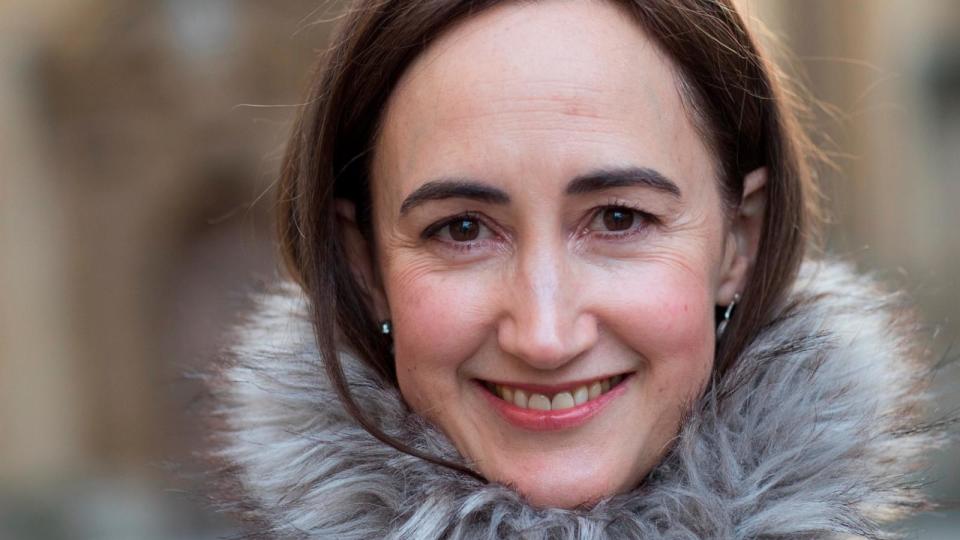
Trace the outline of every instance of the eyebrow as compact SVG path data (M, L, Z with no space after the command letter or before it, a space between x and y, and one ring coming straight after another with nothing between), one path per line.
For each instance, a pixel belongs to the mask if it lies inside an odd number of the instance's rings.
M510 202L510 197L506 192L486 184L466 179L456 178L446 178L427 182L418 188L403 201L400 208L400 215L404 214L413 208L428 201L455 198L462 198L497 204L506 204Z
M646 187L669 194L678 200L683 196L678 185L654 169L643 167L624 167L622 168L602 169L578 176L567 185L566 193L570 195L576 195L620 187L632 187L637 186Z
M651 188L668 194L677 199L681 198L681 191L677 184L655 170L644 167L622 167L596 170L576 177L568 183L565 192L569 195L578 195L620 187L632 187L637 186ZM505 191L481 182L464 178L442 178L426 182L405 198L400 207L400 214L404 215L414 208L428 201L455 198L460 198L501 205L510 203L510 197Z

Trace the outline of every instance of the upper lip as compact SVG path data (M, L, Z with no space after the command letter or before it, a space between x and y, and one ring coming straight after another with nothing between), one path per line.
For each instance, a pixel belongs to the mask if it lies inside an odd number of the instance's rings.
M490 379L477 379L483 382L515 388L529 392L545 394L554 394L565 391L571 391L581 386L588 386L594 382L601 381L619 375L626 377L632 372L614 372L609 374L552 385L548 385L532 383L514 382L502 381Z

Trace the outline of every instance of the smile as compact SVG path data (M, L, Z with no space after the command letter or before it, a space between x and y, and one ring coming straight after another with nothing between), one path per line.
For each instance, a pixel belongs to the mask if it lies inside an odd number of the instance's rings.
M541 393L512 386L485 382L486 388L503 400L520 408L526 408L543 411L570 409L596 399L610 390L623 380L623 375L617 375L577 386L571 389L553 392L545 391Z
M550 431L571 428L581 425L601 411L610 402L626 390L625 381L631 378L632 372L585 382L580 382L558 387L551 387L532 385L519 385L479 381L478 387L486 399L502 417L515 426L534 431Z

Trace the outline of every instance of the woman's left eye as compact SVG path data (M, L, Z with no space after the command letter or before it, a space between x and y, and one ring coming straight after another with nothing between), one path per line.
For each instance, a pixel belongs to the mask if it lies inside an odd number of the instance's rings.
M624 233L644 226L649 219L648 215L642 212L623 206L607 206L597 210L591 220L587 230L599 232Z

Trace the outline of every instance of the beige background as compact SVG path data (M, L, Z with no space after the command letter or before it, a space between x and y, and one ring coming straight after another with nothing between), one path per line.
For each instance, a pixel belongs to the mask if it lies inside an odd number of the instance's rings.
M202 442L190 412L200 387L180 374L200 365L217 348L220 332L243 303L243 292L256 282L277 276L271 225L272 183L288 125L318 50L324 48L337 2L222 0L0 0L0 538L213 538L232 527L187 494L196 486L172 473L166 463L181 460ZM810 91L808 118L814 138L833 160L819 169L833 222L826 246L914 295L932 329L931 349L941 350L960 335L960 1L852 0L783 1L747 0L744 12L762 22L779 62ZM930 488L944 497L960 497L959 452L945 452L927 476L941 479ZM908 525L919 538L956 538L960 518L949 512ZM948 373L942 380L941 413L960 406L953 390L960 379Z

